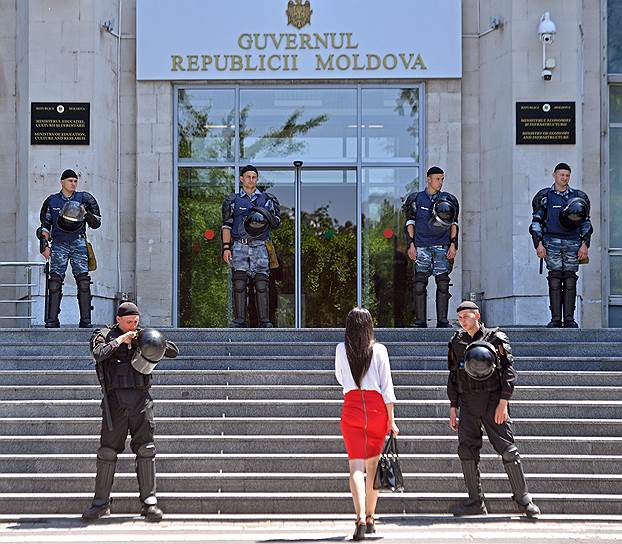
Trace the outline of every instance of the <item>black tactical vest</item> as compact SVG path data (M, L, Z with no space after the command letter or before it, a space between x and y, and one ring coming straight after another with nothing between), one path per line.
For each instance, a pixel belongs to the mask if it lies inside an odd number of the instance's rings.
M148 389L151 384L151 375L145 375L140 373L133 368L131 364L131 360L135 350L135 345L129 346L123 342L113 353L110 357L102 361L106 383L106 387L109 392L119 389ZM102 329L101 333L104 337L107 343L124 334L117 325L113 327L106 329Z

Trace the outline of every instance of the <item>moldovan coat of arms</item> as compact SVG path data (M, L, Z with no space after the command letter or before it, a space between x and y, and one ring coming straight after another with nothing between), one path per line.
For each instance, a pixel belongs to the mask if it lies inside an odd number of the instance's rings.
M310 19L313 12L309 0L289 0L286 12L288 17L288 24L296 27L299 29L310 23Z

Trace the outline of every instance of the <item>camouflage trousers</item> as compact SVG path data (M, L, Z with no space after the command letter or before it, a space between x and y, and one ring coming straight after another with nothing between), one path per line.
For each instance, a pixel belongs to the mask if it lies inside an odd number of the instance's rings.
M232 266L235 271L245 271L251 278L258 274L269 275L269 261L268 252L264 241L252 241L248 245L235 240L232 249Z
M428 276L437 276L441 274L450 273L453 267L453 262L449 261L447 257L448 247L443 245L419 247L415 248L417 253L414 272L417 273L423 273Z
M543 243L547 253L545 260L548 271L566 271L577 272L579 265L577 254L581 244L581 241L563 239L552 237L545 237Z
M84 237L80 237L75 240L68 242L52 242L50 265L50 273L57 275L64 279L68 263L71 262L72 272L74 276L78 276L79 274L88 273L88 256L86 246L86 241Z

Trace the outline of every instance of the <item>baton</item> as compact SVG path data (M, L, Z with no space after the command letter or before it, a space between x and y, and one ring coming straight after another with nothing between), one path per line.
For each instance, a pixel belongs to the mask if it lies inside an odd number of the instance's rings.
M540 275L543 274L543 260L544 259L540 258L539 267L539 273Z
M101 363L96 363L96 372L98 380L100 384L103 396L102 401L102 407L107 427L109 431L113 431L113 425L110 408L107 390L105 380L105 375Z
M46 263L44 268L45 278L45 284L44 307L44 321L47 323L49 319L49 295L48 297L49 290L49 282L50 268L49 259L46 259Z

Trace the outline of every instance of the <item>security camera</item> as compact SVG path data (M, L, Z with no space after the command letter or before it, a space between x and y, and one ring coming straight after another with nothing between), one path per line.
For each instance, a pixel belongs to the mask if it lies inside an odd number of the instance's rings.
M550 81L552 78L552 71L548 69L543 69L542 74L541 74L543 79L546 81Z
M556 26L554 22L550 19L550 12L545 12L542 16L538 28L538 35L543 44L549 44L553 42L555 38L556 32Z

